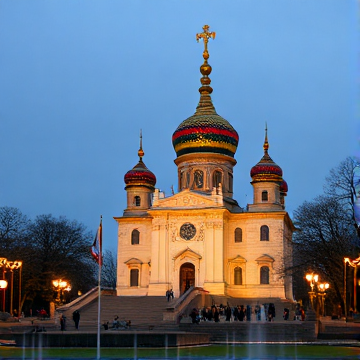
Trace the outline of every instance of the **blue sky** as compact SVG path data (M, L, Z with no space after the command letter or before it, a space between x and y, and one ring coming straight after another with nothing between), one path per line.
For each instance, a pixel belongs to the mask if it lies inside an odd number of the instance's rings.
M157 176L157 187L170 196L172 184L177 189L177 172L171 136L179 124L194 113L198 101L203 45L196 42L195 37L205 23L218 35L209 44L213 101L218 114L227 119L239 133L239 144L236 156L238 163L234 170L234 196L242 207L253 201L249 171L263 156L264 127L267 121L271 157L282 169L289 188L286 204L290 214L303 202L321 194L325 178L332 167L359 150L358 62L359 56L359 25L357 1L353 0L280 0L203 1L89 0L0 0L0 206L15 206L31 218L41 214L63 215L82 222L95 233L101 213L103 218L105 248L116 250L117 228L112 216L121 216L126 204L123 176L138 162L139 132L143 132L144 163Z

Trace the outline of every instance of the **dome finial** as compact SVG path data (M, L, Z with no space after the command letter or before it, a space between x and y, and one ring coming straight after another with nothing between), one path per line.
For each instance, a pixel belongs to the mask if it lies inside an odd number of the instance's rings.
M269 147L269 145L267 135L267 121L265 124L265 139L263 147L265 154L267 154Z
M209 77L207 76L211 73L212 69L210 65L209 65L207 61L209 57L207 46L209 38L215 39L215 32L209 32L209 26L204 24L203 28L204 32L196 34L196 39L198 43L200 39L203 39L204 45L204 49L203 53L204 63L200 66L200 71L203 76L201 79L201 84L203 85L199 88L199 92L202 94L211 94L213 90L209 85L210 85L211 81Z
M142 157L144 156L144 152L142 148L142 129L140 129L140 147L138 151L139 160L142 161Z
M209 54L207 48L208 39L211 38L215 39L216 33L214 32L209 32L209 25L204 25L203 28L203 33L200 33L196 34L196 39L198 43L201 38L202 38L204 43L204 53L203 51L204 64L207 63L207 59L209 58Z
M209 38L215 38L215 32L209 32L209 26L204 24L203 28L203 32L196 34L196 39L198 43L200 39L203 39L204 45L204 49L203 53L204 63L200 67L200 71L203 76L200 80L202 85L199 89L200 95L200 100L196 109L196 114L200 115L209 114L215 114L216 112L210 96L213 90L210 85L211 81L209 77L212 70L211 66L209 65L207 61L209 57L207 46Z

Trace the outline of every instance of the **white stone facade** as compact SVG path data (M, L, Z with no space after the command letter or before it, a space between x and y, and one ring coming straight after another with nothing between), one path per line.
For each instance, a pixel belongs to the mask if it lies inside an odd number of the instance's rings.
M292 299L292 291L291 278L284 276L284 263L291 264L291 235L293 227L286 211L248 212L232 213L224 206L222 196L216 194L208 195L196 193L190 190L185 190L168 198L158 199L155 193L153 206L147 211L147 215L115 218L119 222L118 241L118 268L117 295L153 295L164 296L166 290L172 288L176 296L182 294L180 272L181 266L187 263L194 267L194 279L189 285L201 287L213 294L218 294L248 298L271 297ZM196 231L193 237L187 241L180 235L180 228L185 224L192 224ZM260 269L265 266L269 268L269 283L261 284ZM269 240L260 241L260 229L265 224L269 230ZM242 228L242 242L235 242L235 228ZM139 244L131 244L133 230L139 230ZM138 283L131 284L131 270L138 270ZM235 268L241 268L241 281L235 282Z

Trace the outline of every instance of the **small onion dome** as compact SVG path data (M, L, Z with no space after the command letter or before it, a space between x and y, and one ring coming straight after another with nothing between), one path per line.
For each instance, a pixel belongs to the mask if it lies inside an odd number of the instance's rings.
M140 135L140 148L138 152L139 160L138 164L134 166L132 170L130 170L126 173L124 177L124 181L126 185L125 189L131 186L144 186L149 188L153 190L156 183L156 178L154 174L148 169L142 160L143 155L144 157L144 152L142 148L142 135Z
M268 181L281 183L283 181L282 176L282 170L271 158L268 153L269 144L267 138L267 128L266 130L265 139L263 149L264 147L264 155L260 161L251 169L250 175L252 178L252 183L259 182L266 182Z
M178 127L173 134L172 139L173 146L178 157L182 155L193 153L218 153L233 157L236 151L239 139L238 134L228 121L217 114L211 99L211 94L213 90L210 85L211 81L209 77L212 69L208 62L209 54L207 50L207 41L210 37L214 38L216 33L209 33L207 24L203 27L204 33L197 35L197 39L203 38L205 43L205 50L203 54L204 62L200 67L200 71L203 76L200 81L202 85L199 89L200 95L200 99L195 114L183 121Z
M156 183L156 178L154 174L149 170L147 168L141 159L136 166L125 174L124 179L126 185L125 189L129 187L130 186L145 186L149 188L153 189Z
M288 194L286 194L288 191L288 186L287 182L283 179L281 183L280 184L280 192L284 195L286 196Z

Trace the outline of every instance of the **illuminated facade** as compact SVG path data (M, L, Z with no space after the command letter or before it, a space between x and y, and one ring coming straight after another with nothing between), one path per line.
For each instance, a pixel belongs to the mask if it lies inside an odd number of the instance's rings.
M204 62L200 69L201 75L200 100L194 115L183 121L174 132L172 139L176 155L175 163L178 169L178 193L164 198L155 187L156 177L145 165L142 159L144 154L140 140L139 163L125 175L127 206L122 217L114 217L118 224L117 295L165 295L166 290L173 289L177 297L191 286L201 287L213 294L250 298L270 297L293 300L291 277L284 274L284 269L292 264L291 240L294 229L291 219L285 210L285 199L288 189L282 175L282 170L271 158L268 153L269 146L266 129L263 158L251 169L253 192L253 202L242 209L233 197L233 167L237 164L234 157L238 143L238 134L228 121L217 114L211 99L210 75L211 67L207 61L209 57L207 46L208 39L216 36L205 25L204 32L196 38L204 40L205 48L203 54Z

